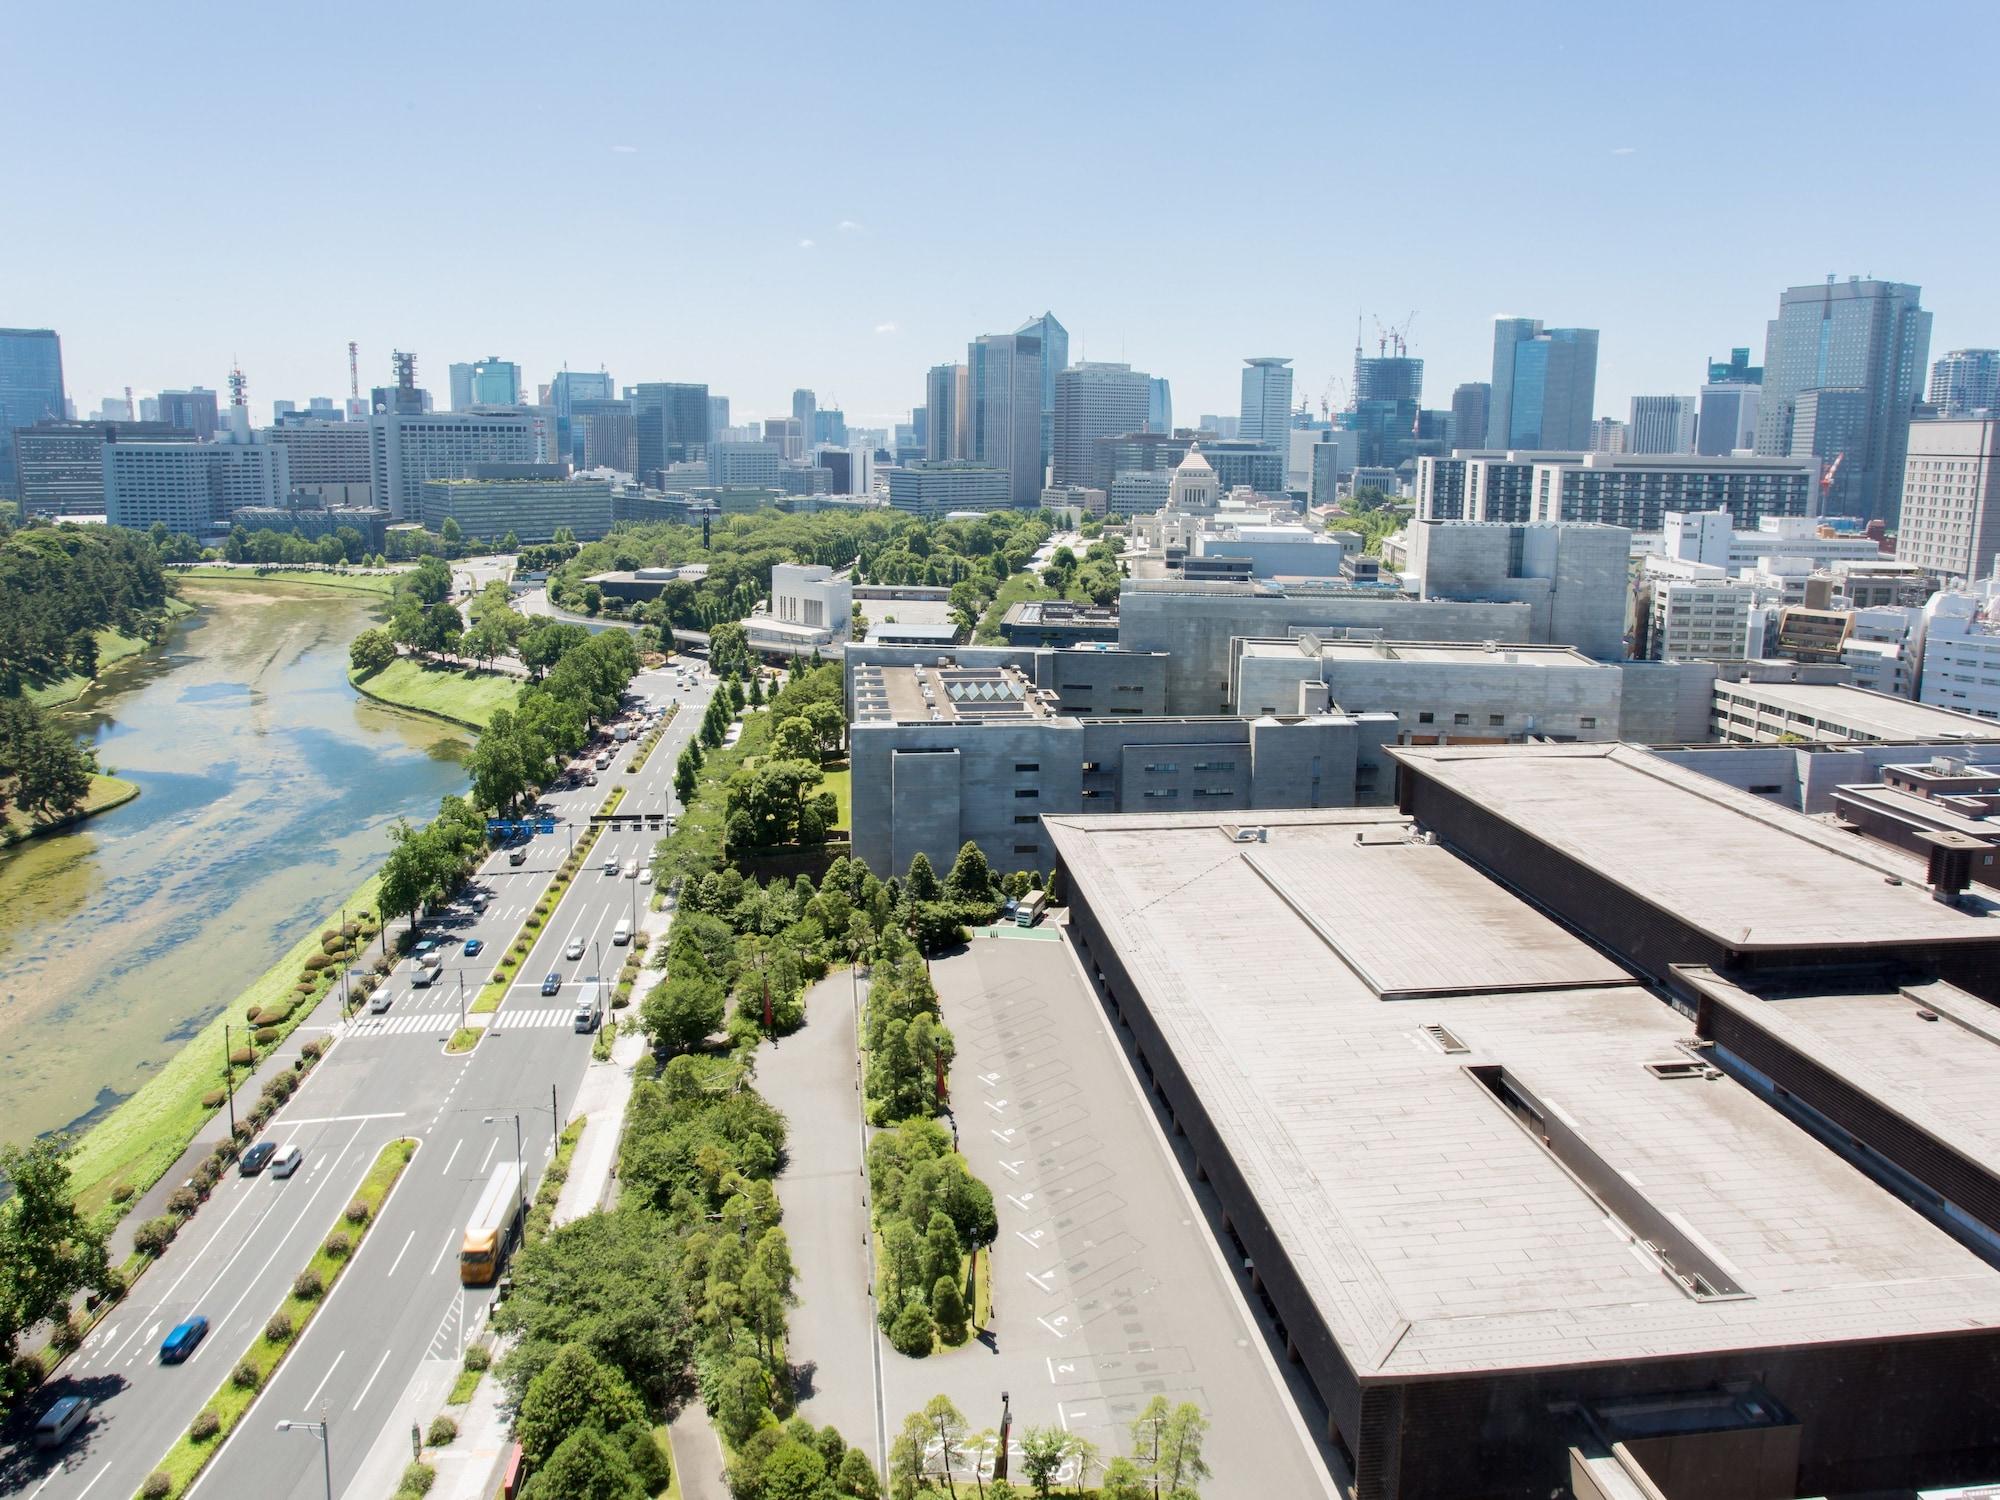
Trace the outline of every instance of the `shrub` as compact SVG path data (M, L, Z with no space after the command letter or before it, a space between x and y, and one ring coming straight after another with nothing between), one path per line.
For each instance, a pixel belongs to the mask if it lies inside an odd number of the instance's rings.
M246 1357L236 1365L231 1376L232 1382L240 1388L247 1390L256 1390L263 1380L262 1372L254 1362Z
M304 964L305 969L309 975L315 975L329 966L334 961L323 951L322 953L309 955Z
M331 927L322 931L320 935L320 940L322 947L330 946L338 940L339 933Z
M324 1044L318 1040L309 1040L301 1045L301 1057L308 1060L315 1060L322 1056L324 1049Z
M166 1199L165 1206L169 1213L185 1218L192 1215L199 1206L201 1200L199 1192L191 1186L184 1185L173 1190Z
M372 965L375 974L382 976L388 975L393 968L394 961L389 955L379 955Z
M398 1495L422 1496L428 1493L435 1479L435 1470L429 1465L419 1462L414 1462L404 1469L399 1485Z
M72 1308L56 1324L51 1333L51 1345L62 1353L72 1352L80 1345L88 1331L87 1318L79 1311Z
M134 1195L136 1190L133 1184L126 1182L120 1182L112 1188L110 1196L112 1203L123 1203L131 1199ZM214 1094L214 1104L218 1105L223 1101L219 1091Z
M213 1409L203 1408L190 1423L188 1431L189 1439L197 1443L204 1442L214 1437L219 1433L221 1426L220 1417Z
M631 944L635 950L644 951L650 946L650 936L646 932L638 931L632 935Z
M6 1389L22 1391L31 1389L46 1380L47 1369L40 1355L32 1351L23 1351L14 1355L8 1363L6 1373Z
M171 1476L162 1470L155 1470L146 1477L141 1486L140 1493L144 1500L166 1500L173 1492L174 1482Z
M243 1066L251 1064L254 1060L254 1053L252 1048L246 1046L233 1049L228 1057L232 1065Z
M255 1133L255 1129L247 1119L239 1119L233 1129L233 1137L238 1144L247 1143Z
M371 1211L368 1204L363 1200L357 1198L348 1205L344 1214L345 1219L350 1223L358 1226L366 1223Z
M204 1194L213 1188L221 1177L222 1165L212 1154L197 1164L192 1174L192 1180L197 1190Z
M316 1269L309 1267L298 1273L293 1284L293 1295L307 1301L316 1299L324 1293L324 1283Z
M267 1322L263 1336L272 1343L284 1343L293 1336L294 1326L291 1317L281 1310L273 1315Z
M342 1259L352 1252L352 1241L345 1232L337 1230L328 1235L323 1245L324 1252L333 1259Z
M932 1351L935 1335L935 1327L929 1310L920 1299L912 1297L896 1317L889 1331L890 1342L897 1351L909 1357L924 1357Z
M434 1447L447 1445L454 1440L458 1433L458 1427L454 1420L447 1416L439 1415L432 1420L426 1433L426 1442Z
M280 1032L274 1027L265 1027L259 1029L254 1035L254 1042L260 1046L268 1046L279 1040Z
M252 1005L247 1010L245 1016L246 1022L253 1026L257 1025L263 1017L264 1011L262 1005Z
M226 1095L225 1090L215 1089L204 1092L201 1103L204 1110L212 1110L220 1107L225 1103ZM121 1184L126 1198L132 1195L132 1189L129 1184ZM124 1201L114 1188L113 1201Z
M467 1369L477 1371L485 1371L491 1366L491 1353L485 1345L475 1344L465 1350L464 1357L464 1364Z
M154 1257L160 1256L171 1243L178 1229L178 1221L170 1216L161 1216L146 1221L138 1226L134 1233L134 1247L138 1252Z

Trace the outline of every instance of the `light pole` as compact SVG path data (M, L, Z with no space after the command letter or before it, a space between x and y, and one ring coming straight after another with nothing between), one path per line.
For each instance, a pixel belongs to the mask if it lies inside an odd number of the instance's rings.
M333 1500L330 1467L330 1426L326 1408L323 1404L321 1418L317 1421L306 1421L282 1419L275 1424L279 1432L302 1430L313 1434L322 1444L326 1500Z
M231 1054L230 1026L225 1021L225 1080L230 1122L230 1141L232 1149L236 1143L236 1121L233 1109L233 1062Z
M461 1014L460 1019L460 1030L465 1029L466 1023L464 985L462 968L458 972L458 996Z
M524 1165L522 1145L522 1129L521 1118L518 1112L511 1116L516 1127L517 1147L516 1151L517 1165L517 1195L524 1213L526 1207ZM490 1115L484 1117L484 1124L494 1124L499 1117Z

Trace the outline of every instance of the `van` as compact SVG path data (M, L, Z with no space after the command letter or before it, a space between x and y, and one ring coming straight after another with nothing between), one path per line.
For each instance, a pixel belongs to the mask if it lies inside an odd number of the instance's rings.
M578 1033L593 1033L601 1023L602 1013L599 984L594 979L583 984L573 1014L573 1030Z
M630 731L625 725L619 725L612 731L614 741L621 744L627 742L630 737Z
M623 869L623 878L630 879L636 879L640 867L637 858L628 859Z
M599 755L596 761L596 768L600 771L609 770L613 759L613 752L607 751Z
M84 1396L72 1395L60 1398L52 1404L36 1423L34 1434L35 1447L42 1449L49 1449L61 1446L89 1419L92 1403Z
M621 919L615 927L612 939L614 946L624 946L629 944L632 936L632 925L630 919Z
M438 970L421 964L414 969L411 979L412 987L417 989L426 988L432 985L437 977Z

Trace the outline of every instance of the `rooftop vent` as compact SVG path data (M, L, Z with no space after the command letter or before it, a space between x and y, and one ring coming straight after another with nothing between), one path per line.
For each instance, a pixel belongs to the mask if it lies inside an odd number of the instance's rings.
M1687 1058L1648 1061L1642 1065L1657 1078L1666 1080L1685 1079L1715 1079L1723 1076L1719 1069L1701 1061Z
M1470 1048L1450 1030L1441 1024L1435 1023L1424 1023L1418 1029L1443 1052L1447 1054L1460 1054L1469 1052Z
M1262 826L1237 828L1233 831L1232 838L1235 843L1268 843L1268 828Z

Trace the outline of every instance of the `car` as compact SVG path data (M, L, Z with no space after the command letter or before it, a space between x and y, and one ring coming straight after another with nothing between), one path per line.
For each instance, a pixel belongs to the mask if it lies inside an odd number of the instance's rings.
M617 876L620 872L621 866L619 861L614 855L604 861L602 868L603 874Z
M565 957L573 961L581 958L585 950L585 942L580 938L573 938L565 949Z
M392 997L385 991L379 991L371 999L369 1008L371 1013L378 1015L388 1012L392 1003Z
M653 877L653 872L650 866L641 869L638 875L639 883L643 885L652 883Z
M274 1143L264 1141L252 1145L244 1154L239 1163L239 1171L242 1176L251 1176L261 1172L275 1154L277 1149Z
M274 1178L287 1179L295 1174L303 1163L303 1152L297 1145L291 1147L270 1164L270 1173Z
M640 866L635 858L627 861L623 869L623 876L627 879L636 879Z
M599 777L594 771L586 775L585 780L586 784L590 786L595 786L599 784Z
M509 850L508 857L508 865L517 867L525 863L527 856L527 849L521 846L517 846Z
M553 996L559 993L562 982L560 973L552 970L542 981L540 993L545 996Z
M478 956L483 950L483 940L476 937L464 940L463 955L469 958Z
M34 1432L34 1445L41 1450L59 1447L87 1422L91 1409L90 1399L79 1395L63 1396L52 1403L37 1421Z
M205 1316L197 1314L182 1321L171 1330L160 1346L160 1358L163 1363L175 1364L185 1361L207 1332L209 1324Z

